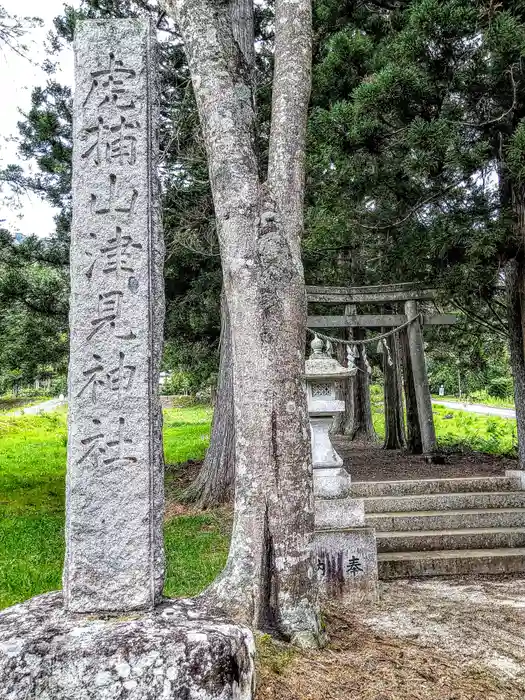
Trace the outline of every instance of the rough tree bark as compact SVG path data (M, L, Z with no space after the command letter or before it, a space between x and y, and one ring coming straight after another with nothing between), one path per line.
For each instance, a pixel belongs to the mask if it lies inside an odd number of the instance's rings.
M230 322L224 291L221 295L221 314L220 357L217 394L215 403L210 443L201 469L197 477L183 494L183 499L195 503L201 508L208 508L233 501L234 492L235 462L234 435L234 412L232 350Z
M235 476L233 373L232 347L229 315L224 290L221 295L221 317L220 356L217 392L209 447L199 474L183 495L184 500L195 503L199 508L208 508L232 502L234 494L234 474ZM255 49L253 0L230 0L229 5L233 37L243 55L245 68L251 72L252 83L255 69Z
M365 361L365 351L362 345L358 345L358 355L355 359L355 363L358 371L353 380L353 412L345 429L345 434L349 435L351 440L361 443L377 443L377 436L373 424L370 391L370 380ZM357 340L363 340L366 334L365 330L357 327L354 331L354 338Z
M345 402L345 409L344 413L338 413L334 418L330 431L331 435L344 435L347 422L347 418L350 412L353 413L352 405L353 401L353 386L354 376L340 383L336 386L336 393L337 399ZM347 367L347 353L345 345L338 343L335 347L336 360L343 366ZM350 329L343 329L342 337L348 339L350 336Z
M416 393L412 368L407 330L405 329L400 332L400 356L402 371L406 410L406 439L408 451L413 454L422 454L423 449L422 444L418 413Z
M414 385L416 395L419 424L421 435L422 449L427 458L432 459L432 455L436 452L436 438L433 415L431 396L427 373L423 335L418 310L417 302L413 300L406 300L405 305L405 314L412 322L407 328L409 347Z
M248 68L233 37L228 4L214 0L163 0L164 7L173 15L182 34L205 140L221 252L224 286L230 316L232 340L235 435L235 517L229 557L224 572L203 595L203 601L252 626L276 632L299 644L316 644L320 631L312 550L313 524L313 484L306 396L303 388L306 303L300 245L303 225L304 171L306 123L311 77L311 0L277 0L275 4L275 62L268 174L266 183L260 182L254 142L255 118Z
M517 424L518 448L518 463L520 469L525 469L525 341L523 328L525 317L523 306L523 292L521 287L525 272L523 268L523 263L516 259L512 259L505 266L505 279L507 298L507 314L509 345L511 364L514 383L514 393Z
M336 416L332 430L333 435L347 435L353 441L365 444L378 442L373 423L371 405L369 376L367 371L363 346L357 346L358 354L354 361L358 370L357 374L342 384L338 392L339 399L345 401L345 412ZM364 340L366 333L365 328L347 329L346 339ZM347 367L346 346L338 345L338 361Z
M387 340L389 354L384 347L383 360L384 390L385 434L384 449L399 449L403 448L405 444L404 433L404 425L398 365L398 356L395 339L391 335ZM389 355L392 363L389 362Z

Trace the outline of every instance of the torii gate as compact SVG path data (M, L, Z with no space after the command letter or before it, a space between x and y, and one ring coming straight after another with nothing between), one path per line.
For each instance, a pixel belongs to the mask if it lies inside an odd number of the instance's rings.
M309 329L352 328L358 327L365 328L398 327L412 320L407 329L423 452L428 455L435 451L436 439L432 411L431 397L426 368L422 330L422 325L419 318L418 301L436 300L437 294L435 290L417 287L410 283L395 284L361 287L336 287L306 286L308 303L344 304L344 315L308 316L308 325ZM392 302L403 302L405 314L357 314L357 304L383 304ZM457 317L451 314L434 314L423 317L423 325L451 325L457 322Z

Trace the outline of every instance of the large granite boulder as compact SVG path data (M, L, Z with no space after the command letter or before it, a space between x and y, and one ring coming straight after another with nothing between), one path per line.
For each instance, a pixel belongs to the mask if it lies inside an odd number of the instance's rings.
M79 616L69 614L63 609L62 593L51 593L34 598L27 602L0 612L0 700L252 700L254 680L254 640L250 630L226 621L202 619L193 601L167 601L153 611L126 615L121 617Z

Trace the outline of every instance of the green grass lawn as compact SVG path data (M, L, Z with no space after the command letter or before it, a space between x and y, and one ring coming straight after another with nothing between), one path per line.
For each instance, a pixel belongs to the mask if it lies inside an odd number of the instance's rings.
M471 450L493 454L515 457L517 453L517 433L515 420L481 415L434 405L433 411L436 433L439 447L443 449L458 450ZM374 427L379 437L384 438L385 426L382 389L378 386L371 386L371 397Z
M67 439L66 414L63 409L43 415L14 417L0 414L0 609L46 591L59 588L63 557L64 485ZM224 564L228 545L228 518L220 513L175 516L167 520L165 527L167 562L167 578L165 591L167 595L192 595L203 589L215 576ZM441 447L473 449L498 454L512 454L515 449L516 425L514 420L487 417L435 406L434 411L438 437ZM164 436L166 462L171 465L167 473L167 493L173 493L183 464L189 460L201 460L208 445L212 409L205 407L190 407L165 411ZM373 390L374 421L379 435L384 433L384 419L381 396Z

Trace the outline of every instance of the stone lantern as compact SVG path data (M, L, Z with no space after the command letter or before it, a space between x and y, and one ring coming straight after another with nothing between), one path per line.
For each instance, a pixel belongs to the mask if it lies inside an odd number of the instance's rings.
M343 466L343 461L332 444L330 437L330 430L335 416L345 411L345 402L336 398L336 387L339 382L344 381L356 374L357 369L352 363L349 368L345 368L336 360L325 353L323 340L316 336L311 344L312 353L305 364L307 395L311 430L312 456L314 471L314 484L316 496L324 497L342 497L348 494L350 486L350 476Z
M323 341L317 335L311 344L312 353L305 364L306 387L311 430L315 507L315 523L314 544L317 560L317 575L321 596L355 602L377 600L378 590L377 548L374 529L366 526L363 499L352 498L350 475L343 466L343 461L333 446L330 437L330 430L334 417L345 410L345 402L336 398L336 384L355 375L357 370L349 354L349 368L345 368L338 362L325 353Z

